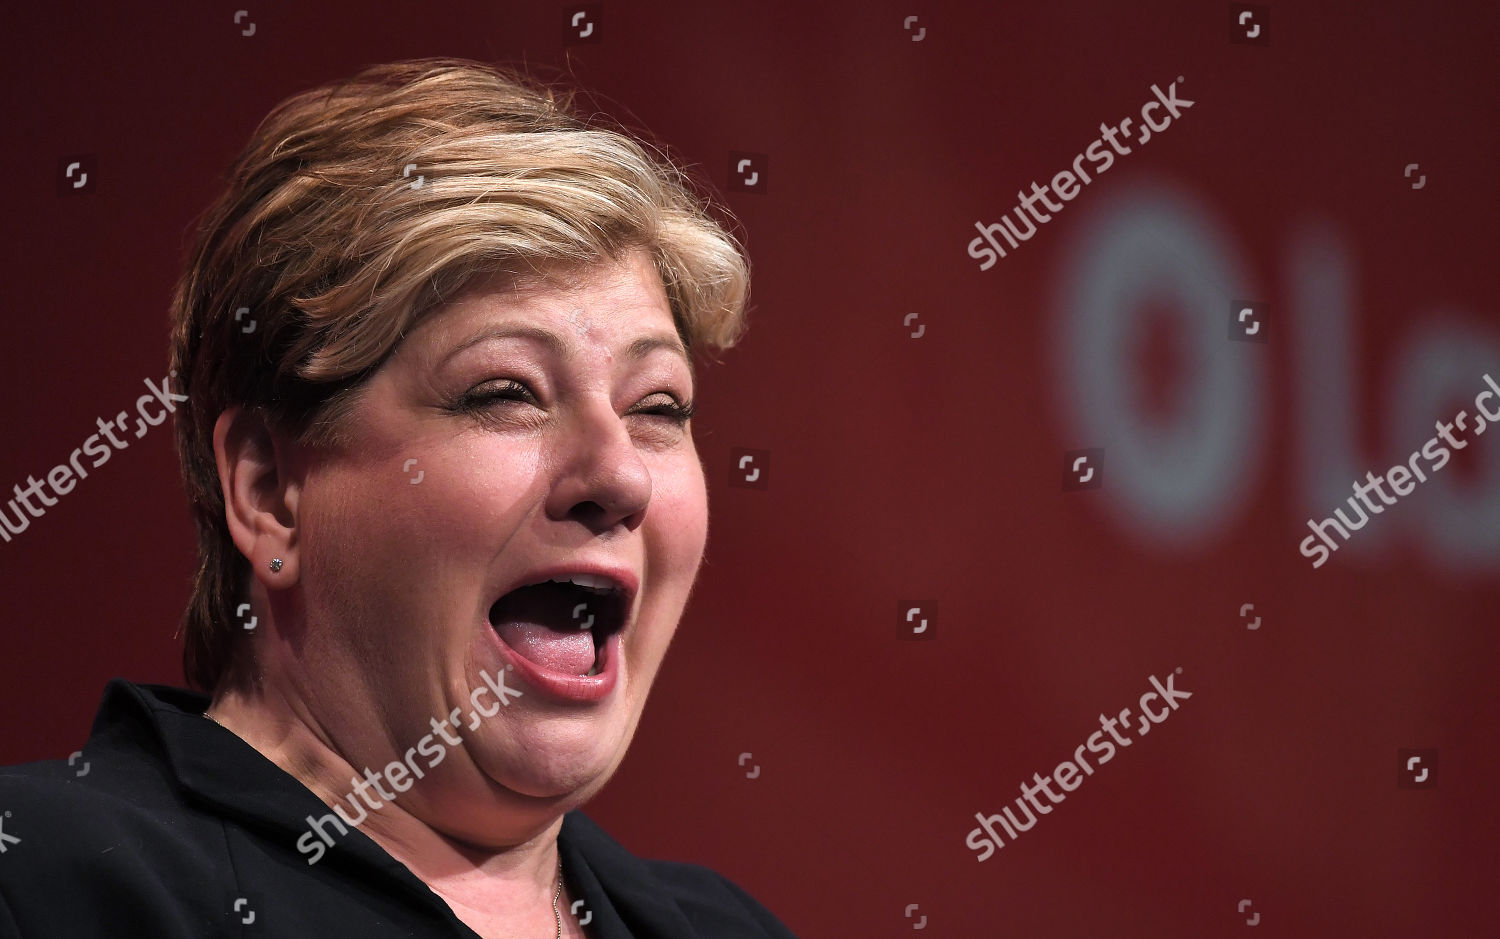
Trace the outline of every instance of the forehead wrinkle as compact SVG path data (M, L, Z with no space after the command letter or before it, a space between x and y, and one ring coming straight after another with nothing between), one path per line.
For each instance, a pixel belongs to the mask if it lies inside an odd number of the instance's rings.
M567 311L563 316L582 338L599 333L600 325L578 295L601 287L603 304L622 299L633 309L625 313L611 307L610 313L635 319L656 318L663 312L672 329L636 337L621 352L628 359L637 362L661 347L681 358L690 375L696 377L696 369L680 333L664 293L655 293L639 309L634 306L638 296L632 290L636 283L627 264L618 264L602 282L590 283L580 270L564 268L524 273L497 270L468 288L470 302L477 300L486 315L502 306L509 322L489 323L437 358L440 368L469 347L490 339L517 335L537 342L561 360L572 360L577 349L545 325L525 319L556 319L561 307ZM457 328L443 330L439 345L447 345ZM465 298L455 297L447 307L463 303ZM526 318L516 322L515 313Z

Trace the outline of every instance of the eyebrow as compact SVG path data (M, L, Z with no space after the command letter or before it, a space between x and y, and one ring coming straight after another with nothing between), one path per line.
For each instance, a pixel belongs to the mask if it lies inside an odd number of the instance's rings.
M567 349L561 338L556 334L540 326L516 325L491 327L467 339L444 356L439 365L440 367L465 350L486 340L506 338L527 338L537 341L559 358L565 358ZM692 372L692 362L679 337L673 334L656 333L634 339L625 349L626 358L638 360L658 348L667 349L682 358Z

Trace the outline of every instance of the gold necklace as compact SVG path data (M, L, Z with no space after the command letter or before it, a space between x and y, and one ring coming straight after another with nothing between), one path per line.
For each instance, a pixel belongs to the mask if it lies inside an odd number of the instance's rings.
M558 906L558 902L563 887L562 866L561 856L559 851L557 890L556 889L552 903L556 925L556 939L562 939L562 923L561 916ZM230 730L206 710L202 715L227 730Z
M562 876L562 863L559 851L558 874L558 881L557 890L554 896L553 903L553 908L557 926L557 930L556 939L561 939L562 935L562 922L560 913L557 905L563 885Z

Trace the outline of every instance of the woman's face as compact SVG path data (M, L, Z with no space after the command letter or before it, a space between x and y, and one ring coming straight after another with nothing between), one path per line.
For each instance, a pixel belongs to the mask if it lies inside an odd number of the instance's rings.
M672 404L690 404L696 391L659 276L643 250L618 263L587 268L571 280L514 288L494 279L478 284L421 320L369 381L350 416L344 443L309 457L297 508L301 602L307 618L298 656L298 693L327 740L357 770L381 772L392 759L426 774L396 801L440 831L480 843L499 842L587 799L605 784L625 753L688 597L705 548L708 521L705 480L689 427L668 414ZM572 678L592 665L592 631L573 626L597 609L599 623L609 619L603 599L579 612L564 588L541 588L498 602L513 589L565 570L614 571L634 592L623 629L606 645L601 676Z

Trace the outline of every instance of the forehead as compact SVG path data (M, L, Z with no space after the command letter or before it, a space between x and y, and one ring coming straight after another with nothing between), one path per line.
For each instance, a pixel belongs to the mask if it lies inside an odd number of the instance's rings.
M618 258L605 259L586 264L555 264L521 272L507 270L477 277L464 292L503 292L524 299L551 299L584 296L604 297L622 300L661 300L664 306L666 298L661 278L649 256L643 249L636 249Z
M595 346L637 358L659 345L675 351L692 371L692 362L673 317L662 280L646 251L636 251L618 260L527 273L499 272L480 275L418 323L403 345L418 345L429 354L446 357L485 339L505 335L527 335L560 352L580 346Z
M503 271L477 276L445 306L463 312L500 316L546 316L549 320L559 318L574 327L628 324L643 319L672 318L662 279L644 251L635 251L618 260L611 259L583 266L554 267L521 273Z

